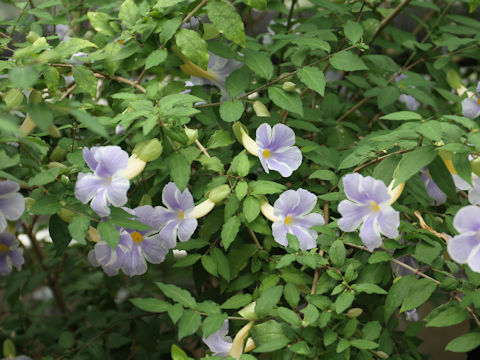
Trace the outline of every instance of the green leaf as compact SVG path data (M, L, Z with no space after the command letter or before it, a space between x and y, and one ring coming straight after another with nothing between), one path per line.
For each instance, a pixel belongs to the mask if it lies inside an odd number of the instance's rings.
M119 232L115 226L111 221L106 221L108 222L100 222L97 228L99 232L102 239L103 240L112 248L110 249L114 249L116 248L120 238L120 236Z
M349 19L344 26L344 31L345 35L352 43L356 43L360 41L363 35L363 29L361 25L357 22L355 22L350 20Z
M56 256L61 256L67 248L69 243L70 243L71 239L68 229L67 223L61 220L59 216L55 214L50 217L49 224L49 232L53 243L56 249Z
M9 72L9 79L14 86L27 90L31 88L35 83L39 77L39 71L33 66L19 66L12 68Z
M255 220L259 214L260 212L260 202L256 197L252 196L247 196L243 203L243 213L247 222L251 222Z
M208 68L208 62L209 58L208 47L206 41L195 31L187 29L181 28L175 35L175 40L178 47L182 54L194 63L199 66L205 70Z
M174 285L170 284L165 284L160 282L156 282L156 284L165 295L173 300L178 303L188 308L195 309L197 304L193 296L188 291Z
M282 89L278 87L273 86L268 88L268 94L271 99L277 106L281 108L297 114L303 117L303 106L300 97L297 93L287 93Z
M228 3L222 0L215 0L207 2L207 13L209 18L217 30L225 36L229 40L243 47L245 47L246 42L244 25L242 19L235 9Z
M192 310L186 310L183 314L178 324L178 339L180 340L185 337L191 335L196 332L196 330L200 327L201 323L201 316L197 313Z
M29 104L28 109L30 115L32 119L38 126L42 131L47 131L52 124L54 118L51 110L48 105L42 102L37 104L33 103Z
M210 315L204 320L203 325L203 335L204 337L208 337L215 332L221 328L224 322L227 318L227 314L223 313L219 313L221 314L214 314Z
M404 300L403 300L400 312L404 312L418 307L426 302L430 297L436 288L436 284L428 279L418 279L410 288L408 293Z
M238 309L245 306L251 302L253 297L249 294L238 294L233 296L223 303L221 306L222 309Z
M35 201L34 205L30 208L29 212L33 214L53 215L59 211L62 207L61 203L57 197L50 195L46 195L48 196L43 196Z
M255 8L259 10L265 10L267 7L267 0L246 0L246 4L251 7Z
M299 327L301 326L301 322L297 314L293 311L287 308L283 307L279 307L277 310L278 314L282 320L286 321L288 323L292 326L295 327Z
M468 155L464 153L455 153L452 158L452 163L459 176L470 184L471 184L472 178L472 168L469 160L468 159Z
M342 240L338 240L334 241L330 248L329 252L330 258L334 265L341 267L344 264L346 256L346 250L344 244Z
M189 358L185 352L175 344L172 344L171 350L171 354L172 360L188 360Z
M71 38L67 41L61 42L55 49L56 52L60 54L64 58L70 58L73 54L77 53L82 50L90 47L97 48L97 45L85 39L77 38ZM45 76L45 67L43 70ZM56 70L54 67L47 67L52 68Z
M168 54L167 50L163 49L158 49L149 54L145 62L145 70L147 70L160 64L166 59Z
M115 32L110 25L109 22L111 18L108 14L101 12L89 12L88 11L87 16L92 26L96 31L104 34L110 36L114 36Z
M252 194L255 195L261 195L274 194L282 192L287 188L283 185L272 181L261 180L257 180L259 181L251 181L249 184L250 189Z
M242 101L236 100L232 100L234 101L227 101L223 102L220 106L219 113L220 111L220 116L224 121L228 122L232 122L236 121L240 119L244 111L244 104Z
M370 340L362 339L351 339L350 342L351 346L355 347L359 349L364 349L366 350L370 349L374 349L378 347L380 345Z
M16 154L12 156L6 153L5 150L0 150L0 169L5 169L16 165L20 162L20 158L19 154ZM55 178L55 176L52 180L52 182Z
M231 170L235 173L242 177L247 176L250 170L250 163L248 159L248 157L245 150L243 150L237 155L233 158L231 165Z
M85 238L90 226L90 221L88 217L83 215L78 215L74 217L73 218L68 225L68 229L70 234L72 238L81 243L85 244Z
M429 164L428 168L435 184L444 192L451 201L455 201L457 197L456 192L456 187L452 177L448 169L443 161L440 156L436 156L433 161Z
M309 177L309 179L317 179L326 180L333 184L337 184L338 179L337 175L332 171L328 170L322 170L317 170L312 173Z
M99 121L88 113L84 111L75 109L70 109L70 113L75 116L77 120L89 130L105 138L108 138L108 134L103 126L99 122Z
M335 311L339 314L340 314L352 305L353 302L355 297L353 293L349 291L345 291L347 292L344 292L338 296L335 302Z
M400 121L407 120L421 120L422 118L420 115L414 112L408 111L398 111L400 112L396 112L385 115L381 117L379 119L386 120Z
M169 308L167 311L169 316L175 325L182 315L184 311L184 309L181 304L177 303L173 305L169 307Z
M445 348L446 351L459 352L465 353L475 349L480 345L480 332L474 331L460 336L456 338L449 342Z
M196 263L202 256L201 254L188 254L188 255L178 260L172 267L187 267L192 265Z
M266 54L262 52L257 52L249 51L245 53L244 60L248 68L249 68L258 75L267 80L271 79L273 75L274 69L273 65L270 59Z
M382 109L392 104L397 100L400 95L400 91L398 87L392 86L388 86L384 88L381 88L378 97L378 107Z
M326 81L324 73L320 69L310 66L298 69L297 75L300 80L309 88L317 92L322 96L324 96Z
M188 161L184 156L179 153L176 153L169 157L169 163L170 175L172 179L178 187L180 191L183 191L189 182L191 169L190 165Z
M138 7L133 0L125 0L121 5L119 9L119 13L118 15L123 24L127 26L128 27L135 25L139 16L139 12L140 12Z
M375 294L386 295L388 291L386 291L377 285L370 283L359 283L361 284L356 284L354 289L358 292L364 292L368 294Z
M242 200L244 198L248 191L248 184L245 182L238 182L235 188L235 194L238 200Z
M230 264L227 257L225 255L222 250L219 250L221 249L214 247L216 248L212 248L211 253L212 257L215 262L216 263L218 272L225 280L230 281L231 273L230 268Z
M350 51L344 50L334 54L330 59L330 63L335 69L345 71L349 71L368 70L368 68L359 56Z
M388 322L395 309L400 306L412 287L415 283L417 279L414 275L409 275L402 277L395 282L390 289L386 298L384 312L385 322Z
M251 335L253 339L256 346L255 352L269 352L281 349L287 345L290 341L290 338L285 335L286 329L278 322L274 320L270 320L261 324L254 326L251 331Z
M226 250L228 249L230 245L235 239L239 231L241 223L240 219L238 216L234 216L230 218L223 224L221 234L221 240L222 244Z
M219 158L215 157L208 157L202 154L198 160L202 165L202 166L208 170L209 170L222 173L224 172L224 167L222 163Z
M78 89L89 94L90 96L95 97L97 92L97 80L94 75L92 71L83 66L74 66L72 70L73 76L77 85Z
M468 312L464 309L457 306L453 306L441 311L432 318L427 321L426 327L445 327L455 325L460 323L464 321L469 318Z
M276 305L282 296L283 286L279 285L267 289L262 292L256 302L255 308L255 312L259 317L263 317L269 314L270 312Z
M214 149L218 148L225 147L232 144L234 141L231 136L230 132L223 130L216 130L210 138L207 144L207 148L210 149Z
M424 167L429 165L433 161L436 156L436 152L434 146L423 146L418 148L411 152L404 154L401 159L399 163L397 171L395 175L395 186L401 183L406 181L414 175L418 173Z
M291 283L287 283L284 288L284 297L287 302L290 306L295 307L297 306L300 299L300 292L297 287L297 286Z
M162 27L162 29L160 33L160 40L162 44L164 44L173 37L180 26L182 22L182 18L183 17L180 16L173 18L166 21Z
M162 299L154 298L132 298L134 299L130 299L130 300L133 304L134 305L140 309L148 312L161 313L168 311L168 310L171 306L172 305Z
M480 0L470 0L470 13L473 13L477 8L478 7L480 6Z
M5 102L7 106L7 110L10 110L20 105L23 101L24 97L23 93L19 90L15 88L14 89L10 89L5 95L3 99Z
M251 82L251 73L247 67L242 67L237 69L230 74L226 79L226 88L229 95L233 98L238 96L243 93L247 89Z
M207 255L201 257L201 262L203 267L206 271L214 276L218 276L217 265L211 256Z

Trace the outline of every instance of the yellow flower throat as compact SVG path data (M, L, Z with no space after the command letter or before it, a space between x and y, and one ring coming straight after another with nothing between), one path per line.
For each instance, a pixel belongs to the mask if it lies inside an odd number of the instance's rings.
M264 158L268 158L271 157L272 153L267 149L263 150L263 156Z
M132 239L133 242L137 244L141 244L143 241L143 237L141 233L134 231L136 232L131 233L130 235Z
M0 252L9 252L9 250L10 250L8 246L4 244L0 244Z
M370 204L373 211L379 211L380 209L379 205L374 201L371 201L371 204Z
M287 225L291 224L293 220L291 216L289 215L285 218L284 222L286 226Z

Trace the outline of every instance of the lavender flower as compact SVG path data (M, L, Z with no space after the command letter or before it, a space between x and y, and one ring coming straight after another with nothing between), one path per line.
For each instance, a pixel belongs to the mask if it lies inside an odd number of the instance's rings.
M159 206L154 209L159 212L159 222L164 225L160 233L160 239L170 248L175 247L177 235L179 240L183 242L189 240L193 234L198 224L197 220L191 216L192 211L195 207L192 195L187 188L182 193L173 182L169 182L164 188L162 192L162 201L166 208Z
M425 167L422 171L422 173L421 178L424 183L426 190L428 194L432 199L432 204L435 205L439 205L443 204L446 200L447 199L446 195L437 185L433 180L427 168Z
M120 234L120 239L118 245L114 250L104 241L98 242L92 250L88 253L88 258L91 264L96 267L101 266L104 272L109 276L117 275L125 260L126 255L129 250L130 235L128 233Z
M23 249L18 248L19 243L15 236L8 232L0 233L0 274L5 276L9 274L12 270L12 266L13 266L20 271L23 263L24 263L23 253Z
M129 180L119 175L128 166L128 154L117 146L107 146L103 147L92 147L91 149L83 148L83 156L87 164L93 172L87 174L80 172L75 187L75 195L84 204L92 200L90 206L98 215L104 217L110 215L110 204L118 207L124 205L127 201L127 192L130 185Z
M479 99L478 95L480 92L480 82L478 82L476 91L477 95L478 96L476 96L472 94L472 97L466 98L462 101L461 106L462 104L462 115L468 118L473 119L479 116L480 114L480 97Z
M0 233L6 229L7 225L7 220L13 221L19 219L23 213L25 209L25 201L22 195L18 193L20 186L15 181L7 180L0 183Z
M447 245L447 249L450 256L453 260L461 264L467 263L473 271L480 272L480 208L475 206L466 206L459 210L455 216L453 222L454 226L460 234L452 238Z
M343 179L344 190L348 200L341 201L338 207L338 211L343 217L337 221L340 229L346 232L352 232L363 222L360 232L360 237L362 241L371 252L382 244L380 233L390 238L396 238L399 234L398 229L400 221L399 218L399 213L390 206L391 196L388 189L384 183L369 176L365 177L357 173L346 175Z
M311 249L317 246L316 239L319 234L310 227L324 224L324 220L322 215L318 213L310 213L313 209L317 201L317 197L312 193L303 189L297 190L288 190L281 194L279 198L275 201L273 208L274 215L277 219L272 225L272 231L275 241L285 246L288 245L287 233L293 234L298 238L300 245L300 250L305 251Z
M225 320L222 326L219 330L207 337L203 336L202 340L209 348L213 352L213 356L220 356L224 357L228 356L232 347L232 341L231 337L227 336L229 328L228 324L228 320Z
M400 102L404 103L407 109L412 111L416 111L420 105L418 101L412 96L411 95L401 94L398 99ZM405 79L409 78L404 74L399 74L395 79L396 82L398 82L404 79ZM404 90L405 86L401 84L400 83L399 88ZM415 88L414 85L413 88Z
M275 124L272 131L270 124L264 123L257 128L256 135L256 144L258 147L258 156L265 172L269 173L269 169L277 171L284 177L289 177L294 170L298 169L302 162L302 154L298 147L294 146L295 142L295 133L287 126L283 124Z

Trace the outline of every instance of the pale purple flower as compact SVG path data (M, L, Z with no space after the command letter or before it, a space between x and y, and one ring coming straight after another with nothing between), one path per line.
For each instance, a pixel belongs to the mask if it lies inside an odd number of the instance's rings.
M24 263L23 253L23 249L18 247L19 243L15 236L8 232L0 233L0 274L4 276L9 274L12 270L12 266L20 271L23 263Z
M279 219L272 224L272 231L275 241L280 244L286 246L288 245L287 232L296 236L299 242L301 251L305 251L311 249L317 246L316 240L318 236L317 232L311 229L314 226L322 225L325 223L322 215L318 213L310 213L316 205L317 199L316 195L301 188L297 190L287 190L281 194L274 204L274 216Z
M162 240L160 229L164 222L162 211L158 207L154 209L151 205L138 207L129 211L138 218L135 219L142 223L151 227L151 229L142 231L131 229L123 229L129 235L128 250L124 258L122 269L126 275L131 276L144 274L147 270L147 265L146 260L154 264L158 264L164 261L166 255L170 248L174 247L176 243L172 245L169 241Z
M164 188L162 192L162 201L166 208L161 206L156 207L155 210L159 212L159 220L163 227L160 233L161 240L170 248L175 248L177 236L180 241L188 241L193 234L198 224L197 220L191 217L190 214L195 207L192 195L187 188L182 193L178 188L174 182L169 182Z
M462 101L461 106L462 104L462 115L468 118L473 119L479 116L480 114L480 99L478 96L480 92L480 81L477 85L477 87L476 91L477 95L473 98L466 98Z
M0 181L0 233L4 231L7 226L7 220L13 221L19 219L23 213L25 209L25 201L22 195L18 192L20 188L19 184L15 182L10 180Z
M472 270L476 272L480 272L480 208L475 206L466 206L459 210L455 216L453 222L454 226L460 234L450 239L447 245L447 249L450 256L453 260L461 264L467 263Z
M399 234L398 229L400 222L399 213L390 206L390 202L391 196L386 185L381 181L369 176L365 177L357 173L345 175L343 179L344 190L348 200L341 201L338 207L338 211L343 216L338 221L338 225L341 230L347 232L355 231L362 222L363 224L360 231L360 238L367 248L371 251L383 244L380 233L390 238L396 238Z
M447 198L446 194L442 191L434 181L429 172L427 168L425 167L422 171L421 179L424 183L426 190L428 194L432 199L431 205L439 205L443 204L446 200Z
M125 128L120 124L118 124L115 129L116 136L117 135L123 135L125 132Z
M302 155L300 149L295 146L295 134L293 130L284 124L277 124L272 127L268 123L264 123L257 128L256 135L256 143L259 149L258 154L262 166L268 174L270 169L277 171L284 177L288 177L302 164Z
M129 180L118 174L127 167L128 161L128 154L117 146L107 146L103 147L92 147L91 149L83 148L83 156L88 166L93 172L88 174L80 172L75 187L75 195L81 202L85 204L91 201L90 207L100 216L104 217L110 215L109 205L111 204L117 207L125 205L127 201L127 192L130 185Z
M220 356L224 357L228 356L231 350L232 346L232 341L231 337L227 336L229 328L228 324L228 320L225 320L222 326L219 330L207 337L203 336L202 340L209 348L213 352L213 356Z
M420 104L413 96L404 94L401 94L398 99L400 102L404 103L407 109L412 111L416 111L420 105ZM404 74L399 74L395 79L396 82L398 82L404 79L405 79L409 78ZM404 88L404 85L400 85L399 88L402 89ZM413 88L415 88L414 85Z
M120 238L119 242L114 250L104 241L98 242L88 254L88 258L91 264L96 267L101 266L103 270L107 275L112 276L117 275L124 262L126 254L129 250L131 239L128 233L120 234Z
M473 186L470 190L468 194L468 198L471 204L474 205L480 205L480 177L479 177L475 175L472 179L472 184Z

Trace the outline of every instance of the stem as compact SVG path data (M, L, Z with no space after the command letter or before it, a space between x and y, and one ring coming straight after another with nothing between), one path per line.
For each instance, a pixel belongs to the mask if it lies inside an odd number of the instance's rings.
M393 20L404 7L408 5L411 0L403 0L391 14L384 19L382 21L379 27L374 34L373 38L372 39L369 44L371 45L375 40L381 32L389 23L389 22Z
M260 244L258 239L255 234L251 228L247 226L247 230L249 231L250 235L255 243L259 248L259 249L263 250L264 249L261 244Z
M182 21L181 25L184 25L195 13L207 3L207 0L202 0L190 13L185 16L185 17Z

